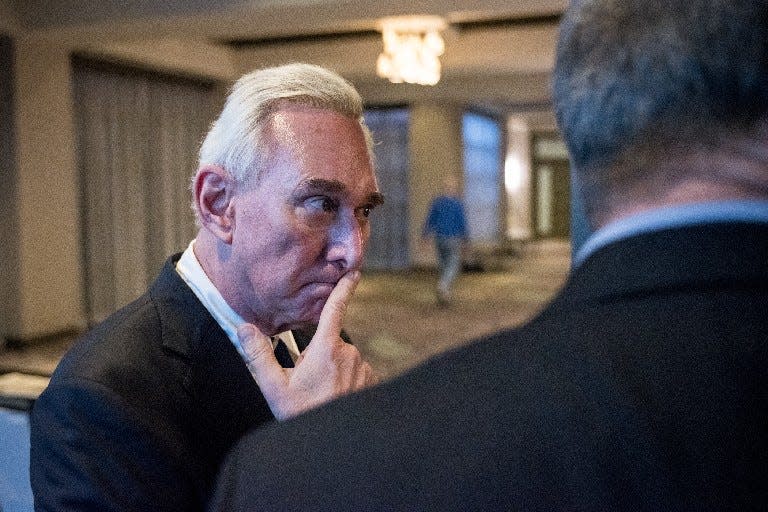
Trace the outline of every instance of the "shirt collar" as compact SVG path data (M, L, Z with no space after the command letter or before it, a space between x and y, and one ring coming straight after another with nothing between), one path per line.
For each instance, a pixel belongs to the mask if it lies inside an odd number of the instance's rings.
M751 222L768 223L768 201L754 200L741 200L739 201L729 201L698 203L661 208L626 217L605 226L591 235L576 253L573 260L573 267L577 267L598 250L617 241L645 233L706 223Z

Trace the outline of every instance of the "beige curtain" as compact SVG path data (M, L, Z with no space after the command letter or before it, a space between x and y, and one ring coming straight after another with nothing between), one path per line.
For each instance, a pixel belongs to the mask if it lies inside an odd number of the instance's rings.
M381 270L401 269L409 266L408 241L408 192L409 146L408 142L409 124L409 111L405 108L385 108L381 109L370 109L365 112L365 119L373 135L377 177L380 188L385 197L385 203L376 208L371 218L371 235L365 260L365 268Z
M82 206L86 303L90 323L95 323L143 293L168 256L184 249L194 234L194 220L190 209L189 180L196 168L199 144L213 118L214 90L213 85L162 76L140 71L114 68L91 62L74 60L73 67Z

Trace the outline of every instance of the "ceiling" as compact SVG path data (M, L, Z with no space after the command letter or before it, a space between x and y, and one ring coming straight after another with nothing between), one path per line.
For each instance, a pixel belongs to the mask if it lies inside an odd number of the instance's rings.
M425 101L457 102L501 114L518 113L542 125L552 124L549 109L549 74L553 64L558 19L568 1L564 0L409 1L249 0L0 0L0 30L19 38L31 37L70 47L72 51L167 70L229 80L253 68L299 60L324 65L352 80L369 103L386 104ZM442 57L443 77L435 87L390 83L375 75L375 62L382 45L375 25L381 17L406 14L442 15L450 25L444 36L447 49Z

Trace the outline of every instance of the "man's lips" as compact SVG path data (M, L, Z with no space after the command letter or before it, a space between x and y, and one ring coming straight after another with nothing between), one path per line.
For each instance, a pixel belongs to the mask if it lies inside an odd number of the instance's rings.
M318 275L311 277L305 281L302 287L309 287L318 286L320 287L329 286L332 288L336 286L336 285L343 275L339 275L335 273L323 273L325 274Z
M299 289L306 293L306 292L328 296L341 278L343 277L344 273L339 273L336 268L332 270L328 269L330 271L324 272L319 272L313 275L305 276Z
M327 292L327 294L331 294L330 293L336 285L337 283L336 281L332 282L328 281L315 281L304 284L301 289L307 290L311 292Z

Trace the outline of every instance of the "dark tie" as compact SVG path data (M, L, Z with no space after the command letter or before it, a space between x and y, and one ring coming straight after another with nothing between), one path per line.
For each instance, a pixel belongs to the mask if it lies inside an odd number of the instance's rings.
M290 354L287 347L283 341L277 338L277 343L274 350L275 356L277 360L283 368L294 368L294 363ZM275 340L276 336L271 339Z

